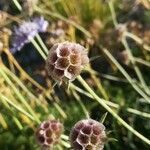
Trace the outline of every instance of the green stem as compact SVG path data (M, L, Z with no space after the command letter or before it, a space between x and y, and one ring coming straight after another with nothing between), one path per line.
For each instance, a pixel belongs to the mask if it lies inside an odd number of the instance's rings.
M81 107L86 117L86 118L90 118L89 114L85 106L82 102L81 99L75 90L72 90L72 92L77 101Z
M146 84L146 83L144 79L140 70L136 64L136 63L130 49L126 40L125 37L122 39L122 42L124 45L127 51L131 61L133 65L135 71L140 82L141 82L141 86L142 85L146 92L147 93L148 93L149 95L150 91L147 85Z
M108 3L111 13L114 26L117 27L118 23L116 18L116 14L113 6L113 2L114 1L110 0L110 2L108 2Z
M144 90L145 90L145 92L149 94L150 92L150 90L147 85L144 79L140 70L136 64L133 56L131 52L131 49L130 49L126 40L126 36L124 37L123 37L121 41L124 46L125 47L130 59L132 64L133 64L133 66L138 78L142 85ZM117 28L118 24L115 11L113 3L113 1L112 1L108 2L108 3L111 13L112 17L115 28ZM126 35L126 32L123 34Z
M13 1L15 5L18 9L20 11L22 11L22 7L21 6L17 0L13 0Z
M31 39L31 41L34 46L37 50L44 60L46 60L46 58L47 58L45 54L37 43L34 39Z
M81 76L78 76L78 79L80 82L84 87L93 97L98 103L102 106L115 118L126 128L139 138L143 141L149 145L150 145L150 140L145 137L141 134L135 130L129 125L121 118L105 103L102 99L98 97L95 93L90 87L82 78Z
M38 102L38 101L37 97L31 92L29 90L23 83L22 81L18 79L18 77L14 74L7 68L4 66L4 68L3 68L6 73L20 86L29 96L31 98L37 100L36 102ZM40 104L40 103L39 102L39 104Z
M62 116L64 119L67 119L67 116L62 108L55 102L54 102L53 106L54 104L54 106L57 110Z
M150 114L145 112L141 112L141 111L131 108L127 108L126 110L130 113L138 115L146 118L150 118ZM93 96L89 93L82 89L78 87L73 84L71 84L70 87L74 89L80 93L88 97L93 99ZM103 98L103 100L107 105L116 109L120 109L120 106L117 104L110 101L104 100Z
M144 41L139 37L129 32L125 32L125 36L130 38L139 44L143 46L144 49L150 52L150 46L144 43Z
M48 55L48 51L49 52L46 46L43 41L39 35L38 33L36 36L36 37L39 43L43 49L46 55Z
M117 67L120 71L121 73L122 71L122 73L126 78L135 90L149 103L150 103L150 98L140 89L128 74L124 69L118 62L111 54L107 49L103 49L104 52L108 57Z
M10 105L15 108L15 109L19 111L25 115L30 118L30 119L35 121L34 117L24 110L23 108L19 107L6 97L0 93L0 97L4 100Z
M138 63L139 63L148 67L150 67L150 62L144 60L140 58L134 57L134 60Z
M9 113L9 114L12 118L16 124L19 129L22 130L23 128L23 127L19 120L17 120L19 119L15 117L16 115L12 109L9 105L7 101L2 98L4 97L1 97L1 93L0 92L0 97L2 102L6 109L8 109Z
M79 30L83 32L86 36L90 38L91 36L90 32L89 32L81 26L79 25L75 22L71 20L69 20L60 14L49 11L44 10L43 12L44 7L43 9L41 9L37 7L36 6L35 10L40 13L43 14L51 16L62 20L68 23L69 24L70 24L75 27Z
M25 106L28 110L34 117L38 124L39 122L40 124L40 120L39 119L29 104L28 104L26 99L22 96L18 90L14 85L12 82L5 73L2 69L0 69L0 73L8 84L12 89L16 95L17 95L20 100Z

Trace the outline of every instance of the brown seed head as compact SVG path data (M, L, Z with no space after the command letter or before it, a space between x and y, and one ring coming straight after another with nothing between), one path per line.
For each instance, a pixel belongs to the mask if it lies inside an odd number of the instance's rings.
M55 80L58 81L69 80L71 81L75 79L77 75L79 75L84 66L89 63L89 59L86 51L84 47L78 44L69 42L62 42L64 43L59 43L54 45L50 50L46 63L46 67L49 75Z
M45 121L42 123L41 124L37 130L35 136L36 134L36 138L38 142L42 147L43 148L52 148L54 144L58 143L60 139L61 134L63 130L63 126L59 121L55 120L47 120L49 121Z
M75 125L72 129L70 135L70 139L71 145L73 149L74 150L101 150L103 149L106 138L105 128L104 125L92 119L85 119L87 120L82 120L76 123Z

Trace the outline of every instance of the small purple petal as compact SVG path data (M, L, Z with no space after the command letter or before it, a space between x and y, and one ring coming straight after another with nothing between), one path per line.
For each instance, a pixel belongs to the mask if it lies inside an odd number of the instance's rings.
M14 52L18 51L23 48L23 47L27 42L28 44L28 40L26 36L15 36L13 40L13 42L12 46L14 46L9 50L13 53L16 53Z
M43 19L45 18L41 17L39 18L34 18L33 22L38 25L38 31L41 32L45 32L47 28L49 23L47 23L49 22Z
M28 21L21 24L17 27L14 28L14 32L12 40L12 48L10 50L12 53L16 53L14 52L21 50L25 44L30 42L36 35L37 34L40 32L45 32L48 25L48 22L43 19L45 18L41 17L39 18L35 18L31 21Z

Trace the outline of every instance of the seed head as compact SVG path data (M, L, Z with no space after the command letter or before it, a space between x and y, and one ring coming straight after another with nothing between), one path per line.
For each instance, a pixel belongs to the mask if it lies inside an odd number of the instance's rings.
M73 149L74 150L101 150L103 149L106 138L105 130L105 126L102 124L92 119L85 119L87 120L82 120L76 123L72 130L70 134L70 139L71 145Z
M89 59L86 51L84 47L79 44L68 42L62 42L64 43L60 43L56 44L51 48L47 59L46 66L48 73L53 79L60 82L64 80L64 81L68 80L73 81L76 77L78 75L82 72L81 71L85 65L89 62Z
M118 52L117 54L117 58L119 61L120 62L126 65L128 65L130 63L129 56L126 50L121 51L123 52Z
M36 6L38 2L38 0L21 0L22 6L24 11L25 10L30 16L33 15L35 5Z
M7 17L7 13L4 12L0 10L0 25L1 25L6 21Z
M53 146L59 142L61 134L63 130L63 126L59 121L55 120L47 120L49 121L45 121L42 123L41 124L37 130L35 136L36 134L36 138L38 142L41 146L43 148L51 148L51 150Z
M3 44L0 40L0 52L1 52L3 48Z

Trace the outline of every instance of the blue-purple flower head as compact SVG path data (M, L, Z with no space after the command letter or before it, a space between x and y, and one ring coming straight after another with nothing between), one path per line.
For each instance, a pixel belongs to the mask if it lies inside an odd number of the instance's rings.
M48 21L44 20L44 18L43 17L39 17L37 18L32 19L34 20L28 21L27 21L21 24L17 27L15 27L12 40L12 45L11 52L14 53L17 51L21 50L25 44L30 42L32 38L33 39L39 32L45 32L48 26Z

